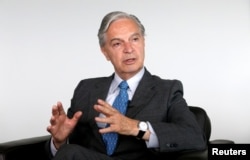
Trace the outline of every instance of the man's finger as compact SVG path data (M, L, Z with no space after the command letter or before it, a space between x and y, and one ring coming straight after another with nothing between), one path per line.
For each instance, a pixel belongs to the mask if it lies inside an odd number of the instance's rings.
M63 115L66 114L64 110L61 102L57 102L57 106L59 114L59 115Z
M107 127L105 128L99 129L99 131L101 134L106 133L113 132L115 131L111 130L111 127Z
M94 109L100 113L104 114L107 118L108 117L110 116L114 113L114 109L110 108L108 108L104 106L97 104L98 105L94 105Z
M78 121L81 116L82 116L82 112L81 111L77 111L74 115L72 119L75 121Z
M97 122L109 124L113 122L112 121L110 118L102 117L95 117L95 121Z
M65 111L64 110L61 102L57 102L57 104L52 106L52 114L53 116L57 116L65 114Z

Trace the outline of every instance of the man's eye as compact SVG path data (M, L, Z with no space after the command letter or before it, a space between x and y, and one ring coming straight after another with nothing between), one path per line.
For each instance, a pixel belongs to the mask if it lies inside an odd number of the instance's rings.
M140 39L138 37L134 37L133 40L134 41L138 41Z
M117 43L113 43L113 47L117 47L121 45L120 44L118 41Z

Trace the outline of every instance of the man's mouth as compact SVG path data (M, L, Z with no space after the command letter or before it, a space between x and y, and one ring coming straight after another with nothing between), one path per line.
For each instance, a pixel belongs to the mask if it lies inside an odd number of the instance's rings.
M123 63L128 64L133 64L134 63L136 59L134 58L129 58L123 61L125 62Z

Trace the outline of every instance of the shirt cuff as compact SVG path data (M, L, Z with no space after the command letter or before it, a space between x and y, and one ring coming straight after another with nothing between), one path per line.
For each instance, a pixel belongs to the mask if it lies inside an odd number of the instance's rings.
M147 148L159 148L159 141L157 136L154 130L149 122L147 122L148 126L149 126L150 136L148 141L145 141L147 146Z
M53 156L55 156L55 155L57 152L57 150L53 142L53 138L51 138L50 143L50 149Z

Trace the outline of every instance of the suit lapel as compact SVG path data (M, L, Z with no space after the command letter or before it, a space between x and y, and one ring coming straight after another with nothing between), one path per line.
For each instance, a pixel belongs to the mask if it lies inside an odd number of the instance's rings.
M111 76L105 79L99 79L101 80L97 82L91 93L90 100L92 105L97 103L97 99L101 99L105 100L108 93L111 82L112 82L113 76ZM99 116L99 112L98 112L92 107L91 106L89 114L91 118L90 123L90 125L93 129L93 133L94 133L96 137L100 137L97 139L99 140L102 145L103 143L103 149L105 153L105 146L103 142L101 134L99 133L99 129L96 122L94 118L98 116Z
M156 84L154 82L150 73L146 70L145 71L144 75L137 88L132 100L129 105L128 108L126 115L127 116L132 118L136 116L149 102L151 99L156 93L155 88L154 90Z
M107 96L109 89L111 83L113 79L113 75L105 79L100 79L100 81L99 81L95 84L95 88L93 88L91 93L90 98L91 104L95 104L97 103L97 99L100 99L105 100ZM100 114L97 112L92 108L94 110L90 110L93 111L92 114L96 115Z

